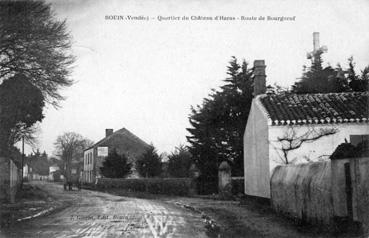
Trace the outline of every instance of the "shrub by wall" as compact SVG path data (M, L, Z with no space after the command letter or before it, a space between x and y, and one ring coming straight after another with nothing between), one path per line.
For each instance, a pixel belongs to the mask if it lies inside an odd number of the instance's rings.
M131 191L142 192L146 191L146 185L148 192L155 194L163 194L172 195L187 196L193 194L194 190L195 184L191 178L153 178L125 179L121 179L101 178L96 185L97 189L108 188L117 188Z
M244 194L244 177L232 177L232 193L233 195Z
M331 187L331 170L330 161L320 162L296 165L280 166L276 167L271 178L271 202L274 209L279 212L286 214L291 217L314 224L331 224L333 215L333 209Z

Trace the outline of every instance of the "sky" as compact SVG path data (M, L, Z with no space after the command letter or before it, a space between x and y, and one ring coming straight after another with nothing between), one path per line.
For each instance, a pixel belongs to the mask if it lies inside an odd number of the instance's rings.
M47 0L51 5L57 19L65 19L73 41L72 51L76 58L71 77L75 81L74 85L61 91L66 99L58 110L48 105L44 111L45 118L40 125L39 149L53 155L55 138L65 132L74 131L96 142L104 137L106 128L117 130L124 127L148 143L152 143L157 147L159 152L170 152L180 144L185 144L191 105L201 104L212 88L218 88L226 77L226 68L232 56L236 56L240 60L244 59L252 66L253 60L264 59L266 63L267 84L277 83L286 87L294 83L301 75L303 65L310 65L305 53L312 51L312 32L320 32L320 44L328 46L328 52L323 55L323 60L333 66L339 63L346 67L348 57L353 56L359 70L369 65L369 1L364 0L352 1L313 1L284 0L270 1L212 0L132 1L108 0L104 1L80 0ZM106 20L106 16L140 16L149 17L149 20ZM235 17L237 20L192 20L190 16L216 17L214 16ZM293 21L268 21L267 16L276 17L294 17ZM241 20L241 16L246 17L265 17L265 20ZM169 18L180 17L180 20L166 20L158 21L158 17ZM190 20L181 20L186 15Z

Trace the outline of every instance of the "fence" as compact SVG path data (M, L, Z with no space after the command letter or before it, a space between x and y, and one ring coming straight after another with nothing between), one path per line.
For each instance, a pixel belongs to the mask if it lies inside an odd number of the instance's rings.
M331 159L330 161L296 165L280 166L276 167L271 178L271 199L272 207L277 211L288 215L294 218L314 224L329 225L336 225L335 222L347 221L349 225L360 225L364 232L369 233L369 157L364 157Z
M325 162L321 162L305 164L282 166L276 167L271 178L271 200L272 206L275 210L288 215L294 218L316 224L330 224L333 216L333 209L331 187L331 170L330 161Z

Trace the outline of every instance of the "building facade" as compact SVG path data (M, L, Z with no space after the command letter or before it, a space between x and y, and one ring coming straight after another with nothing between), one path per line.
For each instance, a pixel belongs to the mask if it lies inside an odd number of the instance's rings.
M116 150L118 154L122 155L123 154L127 156L128 160L132 165L131 173L128 177L137 177L139 176L135 168L135 162L139 156L140 156L149 148L148 144L136 136L125 128L123 128L115 132L111 129L106 129L105 133L105 137L95 144L89 148L84 151L83 176L83 182L88 183L95 183L96 179L102 176L100 170L107 155L114 150Z

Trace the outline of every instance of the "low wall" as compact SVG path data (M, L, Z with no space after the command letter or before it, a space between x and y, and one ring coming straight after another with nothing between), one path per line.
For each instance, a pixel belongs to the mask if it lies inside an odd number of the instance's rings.
M355 158L350 160L351 174L352 183L353 191L353 198L352 196L353 204L353 219L362 223L365 234L369 234L369 209L368 211L369 203L369 157L365 157L363 158Z
M13 203L15 202L15 196L18 190L20 182L20 174L17 167L13 161L11 159L3 157L0 157L0 200L1 200Z
M276 167L271 178L271 199L272 207L277 211L306 222L323 225L327 224L331 224L333 216L333 210L331 186L331 167L330 160L326 162L320 162L296 165L280 166Z
M133 191L142 192L146 191L155 194L165 194L172 195L187 196L192 195L196 193L196 184L192 178L153 178L123 179L99 178L96 184L96 188L100 189L105 188L116 188Z

